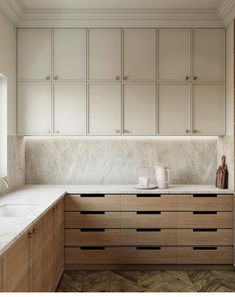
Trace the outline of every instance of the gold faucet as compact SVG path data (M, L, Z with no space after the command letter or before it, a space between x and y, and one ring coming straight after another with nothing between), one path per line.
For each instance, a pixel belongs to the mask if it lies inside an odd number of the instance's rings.
M7 181L6 177L1 177L0 175L0 181L1 179L4 183L7 189L9 189L9 185Z

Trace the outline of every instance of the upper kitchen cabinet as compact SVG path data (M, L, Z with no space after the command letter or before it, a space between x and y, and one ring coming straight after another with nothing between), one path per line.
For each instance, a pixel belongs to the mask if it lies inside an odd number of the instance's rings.
M53 46L54 50L53 61L53 80L77 80L84 81L86 78L86 29L54 29L53 32Z
M89 62L88 66L89 72L88 74L89 80L108 80L112 81L117 80L117 81L121 80L121 29L90 29L88 34L89 38L89 51L88 49L89 57Z
M54 134L65 135L86 135L86 87L85 83L58 83L54 85Z
M123 105L124 113L123 117L124 123L123 135L155 135L155 87L154 83L143 83L139 84L135 83L129 83L124 85L124 107Z
M51 80L51 29L19 29L17 36L17 76L18 80Z
M193 38L193 47L192 70L192 80L197 81L225 81L225 29L196 29L192 30Z
M121 87L120 83L89 83L88 94L89 92L88 99L89 113L88 134L93 135L121 135Z
M17 133L25 135L46 135L51 133L51 84L43 82L18 82L17 89L18 89L17 106Z
M193 134L200 135L225 135L225 89L224 84L194 84L193 87Z
M190 30L184 29L159 29L158 42L158 79L162 81L190 81Z
M123 52L124 57L124 61L123 80L134 81L138 80L139 81L153 81L155 78L155 29L125 29L124 32L124 54Z

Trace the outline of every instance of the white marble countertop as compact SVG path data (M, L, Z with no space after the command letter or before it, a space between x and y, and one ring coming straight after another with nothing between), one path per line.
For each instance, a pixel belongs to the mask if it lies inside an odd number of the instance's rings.
M35 206L28 216L20 217L0 217L0 255L4 253L15 241L35 223L38 219L66 193L75 194L86 194L90 193L97 194L194 194L233 194L233 190L220 190L211 185L171 185L168 189L140 190L135 189L133 185L27 185L16 191L0 196L0 207L6 204L32 204Z

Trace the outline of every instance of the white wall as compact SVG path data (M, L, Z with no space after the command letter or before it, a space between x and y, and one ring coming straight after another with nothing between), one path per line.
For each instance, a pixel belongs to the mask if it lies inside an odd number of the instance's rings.
M0 10L0 73L6 75L8 80L8 134L16 134L16 29L14 25L10 21Z

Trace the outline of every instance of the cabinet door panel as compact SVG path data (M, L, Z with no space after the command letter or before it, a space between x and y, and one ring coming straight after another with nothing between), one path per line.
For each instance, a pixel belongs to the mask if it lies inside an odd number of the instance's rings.
M190 86L186 84L182 85L183 84L178 84L173 85L167 84L167 85L163 84L159 86L159 134L166 135L186 135L190 128Z
M86 76L86 33L85 29L55 29L54 32L54 75L57 79L62 80L67 80L71 79L78 80L85 80Z
M197 29L193 31L193 76L197 76L197 80L204 81L202 80L217 81L223 81L225 78L225 33L224 29Z
M47 83L27 82L18 83L17 113L17 129L19 134L32 135L40 135L50 134L51 124L51 85Z
M128 80L154 80L155 72L155 29L128 29L124 31L124 78L126 75Z
M154 84L125 84L124 87L124 134L129 135L155 135L155 88Z
M64 135L86 135L86 88L85 84L69 84L55 84L54 87L54 129L55 129L54 133L58 133Z
M120 134L121 124L121 88L120 84L90 84L89 87L89 134L94 135L113 135Z
M193 105L194 115L193 124L194 128L198 134L205 135L224 135L225 131L225 92L224 85L193 85Z
M120 79L121 71L121 29L90 29L89 32L89 80L116 80Z
M63 272L64 268L64 219L64 199L63 199L58 202L56 206L55 217L55 237L56 257L55 266L56 274L56 281L55 286L57 285Z
M51 30L47 29L19 29L17 36L17 71L18 79L26 80L27 79L45 80L49 76L51 75Z
M180 80L185 81L187 76L189 80L190 72L190 35L189 30L183 29L164 29L159 31L159 66L158 64L159 70L159 80Z

